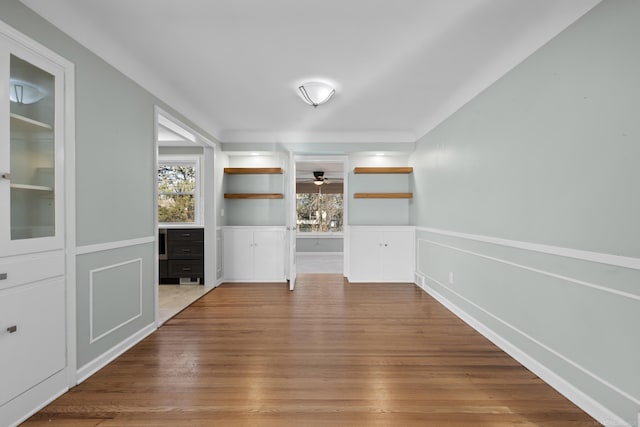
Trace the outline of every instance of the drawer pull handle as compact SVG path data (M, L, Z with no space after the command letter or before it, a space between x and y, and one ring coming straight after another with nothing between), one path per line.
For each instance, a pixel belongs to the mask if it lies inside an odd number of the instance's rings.
M0 273L0 280L7 280L8 276L7 273Z
M188 233L183 233L182 236L185 237L189 237L192 235Z
M183 271L191 271L191 268L185 267L184 266Z
M12 325L14 326L11 326L6 329L8 333L13 333L17 332L17 325Z
M182 251L185 253L189 253L190 251L190 249L183 249Z

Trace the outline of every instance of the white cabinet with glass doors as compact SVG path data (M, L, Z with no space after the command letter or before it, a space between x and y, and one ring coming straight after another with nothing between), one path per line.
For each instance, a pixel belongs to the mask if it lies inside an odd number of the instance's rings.
M0 419L12 424L18 422L36 407L68 387L67 371L66 290L64 188L65 73L72 66L47 50L0 25L0 376L2 383L0 394Z

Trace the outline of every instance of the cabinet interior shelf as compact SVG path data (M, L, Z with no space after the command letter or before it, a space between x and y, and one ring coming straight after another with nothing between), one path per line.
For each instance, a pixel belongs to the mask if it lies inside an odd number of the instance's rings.
M42 191L53 191L52 187L34 185L22 184L12 184L11 183L10 188L17 189L29 190Z
M413 193L354 193L354 198L359 199L409 199L413 198Z
M409 174L413 172L413 167L354 167L354 174Z
M225 193L224 196L225 199L283 199L283 193Z
M30 118L13 113L11 113L10 116L12 120L12 127L19 129L29 129L29 128L33 129L33 127L48 130L52 130L53 128L51 125L31 119Z
M284 169L280 168L224 168L224 173L227 174L282 174Z

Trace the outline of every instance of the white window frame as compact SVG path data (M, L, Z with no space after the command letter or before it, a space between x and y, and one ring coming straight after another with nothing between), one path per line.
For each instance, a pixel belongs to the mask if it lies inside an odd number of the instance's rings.
M194 210L194 222L159 222L159 227L178 227L182 226L186 227L203 226L203 203L202 190L203 186L200 178L203 176L202 167L202 155L193 154L195 155L159 155L157 165L159 167L163 165L192 165L195 169ZM159 190L157 191L156 205L160 196Z

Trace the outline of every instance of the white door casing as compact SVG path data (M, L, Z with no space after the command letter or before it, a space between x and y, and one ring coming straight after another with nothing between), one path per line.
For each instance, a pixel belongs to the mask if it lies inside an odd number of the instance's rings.
M294 154L290 151L289 159L288 201L289 201L287 209L288 213L287 229L288 233L288 270L289 288L292 292L295 288L297 274L296 267L296 248L297 242L296 238L297 230L297 212L296 189L296 159Z

